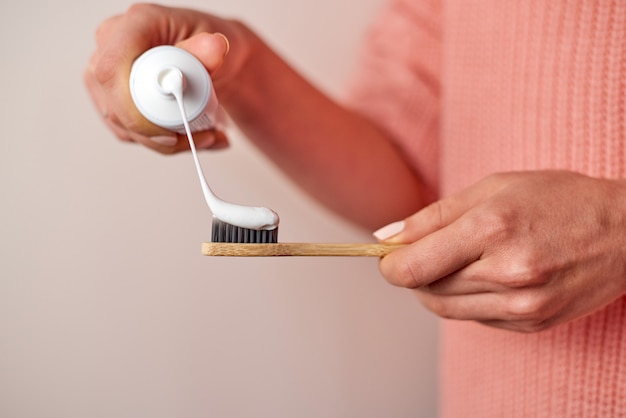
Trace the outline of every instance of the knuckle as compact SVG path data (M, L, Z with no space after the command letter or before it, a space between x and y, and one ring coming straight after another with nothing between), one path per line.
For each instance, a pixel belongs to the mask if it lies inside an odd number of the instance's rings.
M446 319L457 319L449 305L439 298L435 298L430 301L427 307L434 313L441 318Z
M418 298L423 306L438 316L445 319L458 319L451 308L450 304L446 303L445 299L435 295L425 292L420 289L416 291Z
M417 288L418 279L419 275L417 266L409 261L405 261L397 264L397 269L396 274L397 282L400 286L410 288Z
M444 215L443 211L444 209L443 205L441 201L435 201L422 210L420 215L425 215L429 223L436 229L440 229L444 224Z
M540 323L544 322L549 317L551 312L550 301L548 297L542 292L517 292L507 301L507 310L509 315L517 320L521 320L529 324Z
M112 80L114 80L117 70L116 65L105 57L101 57L96 64L93 69L93 75L98 84L102 86L105 86L111 83Z
M548 272L537 263L527 259L518 262L512 261L509 268L509 272L507 276L507 286L514 288L519 288L537 286L547 283L549 275Z
M502 206L492 207L488 210L483 212L479 221L480 223L480 229L485 234L488 239L499 241L503 241L513 236L516 229L516 224L518 217L517 212L513 208Z
M153 13L161 9L163 7L156 4L143 2L138 2L140 3L135 3L129 6L127 10L126 15L133 18L139 15L144 15L148 14Z
M137 3L130 5L125 14L125 18L128 24L143 28L150 28L159 27L168 22L170 15L168 7L154 3Z

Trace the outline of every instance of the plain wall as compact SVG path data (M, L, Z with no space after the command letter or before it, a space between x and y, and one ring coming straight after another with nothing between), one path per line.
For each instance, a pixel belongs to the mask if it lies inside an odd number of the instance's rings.
M379 274L376 259L344 258L235 259L202 257L199 247L210 235L210 213L203 202L190 154L167 157L116 140L99 119L82 83L82 73L94 48L93 34L100 20L128 9L129 1L39 0L32 2L2 2L0 13L2 96L0 114L3 149L0 158L0 412L1 418L186 417L431 417L436 415L436 319L417 303L410 291L389 286ZM243 19L258 31L294 65L329 94L337 97L354 69L358 41L382 0L266 0L192 0L168 3ZM334 216L301 193L235 131L230 150L200 155L207 176L217 193L229 201L269 206L281 215L280 241L370 241L372 236Z

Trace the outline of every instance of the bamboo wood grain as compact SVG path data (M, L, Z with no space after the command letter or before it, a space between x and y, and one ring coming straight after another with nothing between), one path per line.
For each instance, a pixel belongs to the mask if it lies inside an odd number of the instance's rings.
M406 244L350 243L265 243L261 244L253 243L231 243L207 242L202 244L202 254L208 256L251 257L299 256L337 256L382 257L394 250L402 247Z

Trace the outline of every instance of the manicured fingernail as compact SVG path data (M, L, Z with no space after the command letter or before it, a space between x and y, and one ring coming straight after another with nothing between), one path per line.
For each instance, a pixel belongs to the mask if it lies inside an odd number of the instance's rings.
M405 220L400 220L402 221L397 221L387 225L379 229L373 233L374 237L381 241L387 240L388 239L399 233L403 230L405 225Z
M224 34L217 32L213 34L219 36L224 39L224 41L226 45L226 49L224 55L227 55L229 51L230 47L229 41L227 37Z
M165 136L156 136L150 137L151 140L156 143L160 145L169 146L173 146L177 144L178 140L179 139L175 136L169 136L163 135Z

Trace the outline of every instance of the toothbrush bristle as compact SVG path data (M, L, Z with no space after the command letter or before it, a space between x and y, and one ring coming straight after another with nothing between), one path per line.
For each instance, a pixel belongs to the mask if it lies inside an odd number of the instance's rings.
M212 227L212 231L211 242L238 243L278 243L278 227L270 230L258 230L239 227L227 223L216 218L213 218Z

